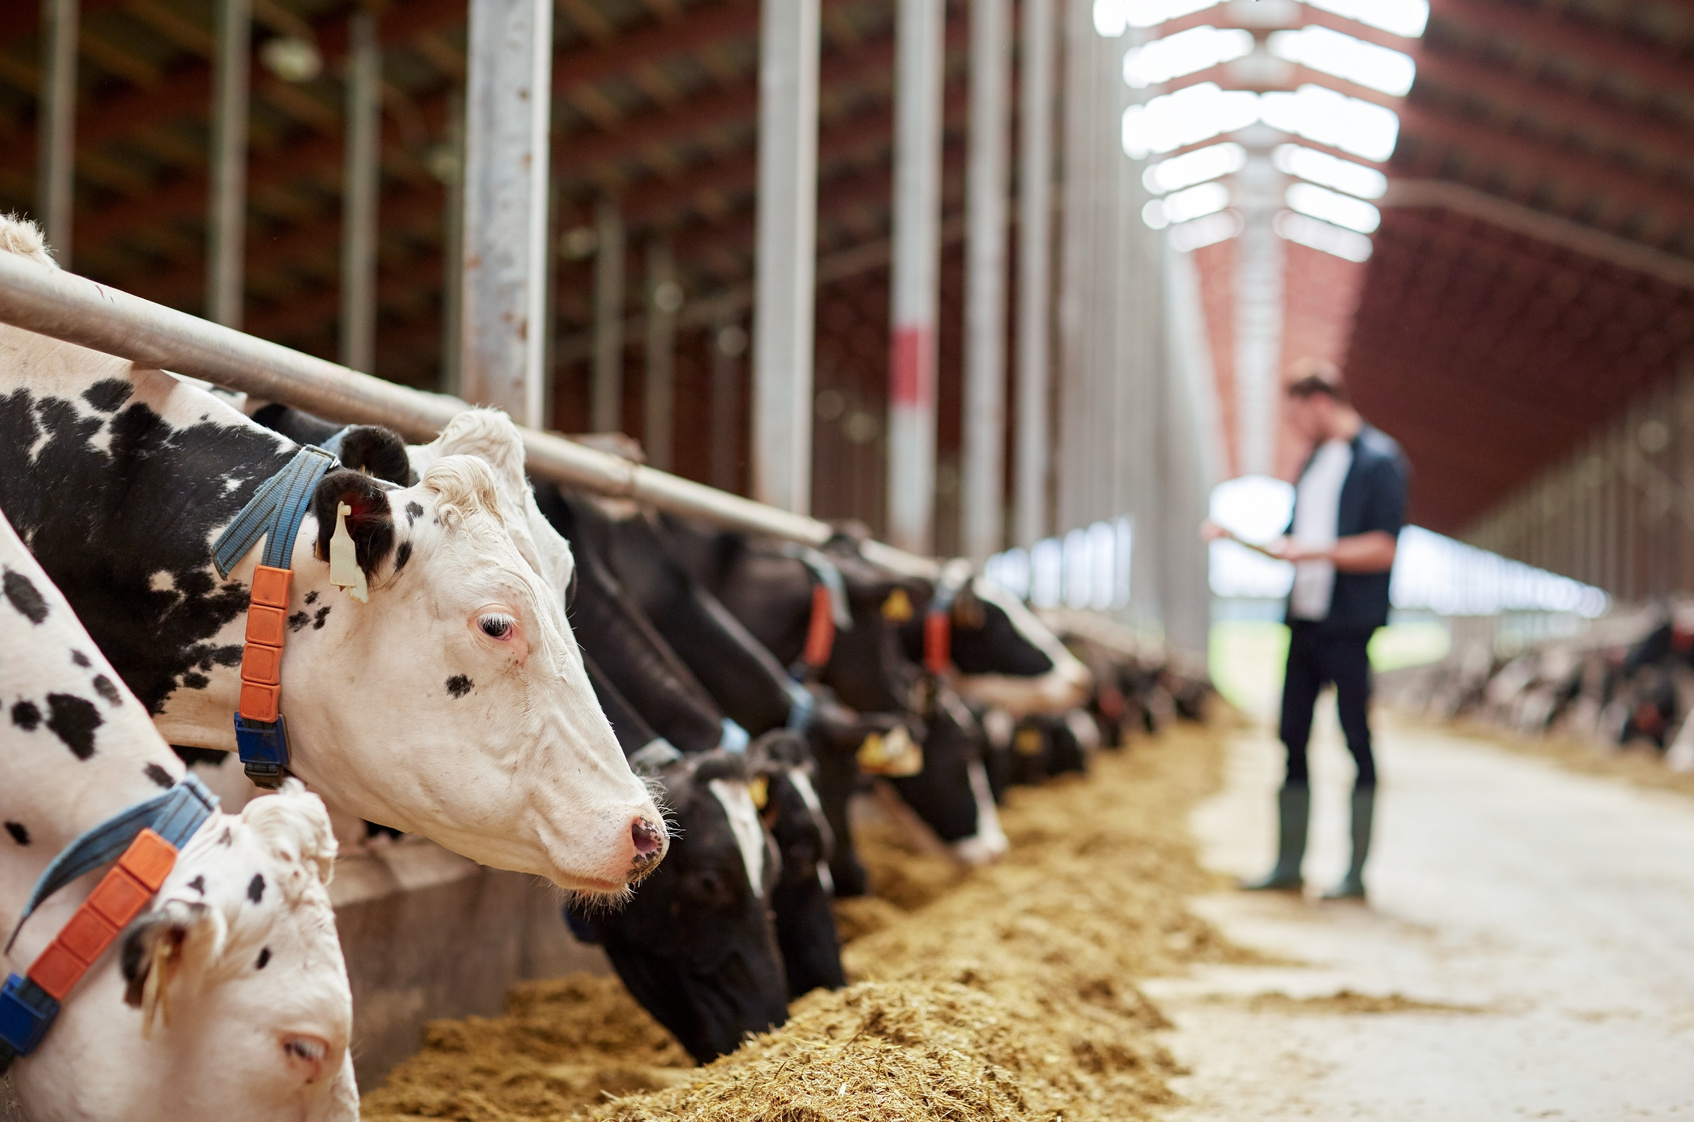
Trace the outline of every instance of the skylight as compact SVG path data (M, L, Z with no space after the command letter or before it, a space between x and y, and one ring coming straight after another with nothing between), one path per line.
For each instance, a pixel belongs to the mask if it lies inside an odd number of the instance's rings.
M1373 250L1371 239L1365 235L1299 214L1285 211L1278 214L1272 222L1276 233L1285 240L1354 262L1363 262L1369 259Z
M1123 64L1124 79L1130 87L1138 89L1160 84L1246 56L1254 50L1254 38L1249 31L1238 29L1221 30L1208 24L1181 32L1126 51Z
M1317 150L1294 144L1281 144L1274 149L1272 155L1273 164L1279 171L1365 199L1380 199L1387 190L1387 177L1375 169L1337 158ZM1170 164L1201 154L1196 152L1164 162ZM1145 175L1150 176L1154 169L1150 169Z
M1152 194L1161 195L1239 171L1246 163L1246 150L1238 143L1224 142L1168 159L1149 166L1143 174L1144 187Z
M1305 84L1294 92L1269 92L1259 98L1260 119L1272 127L1378 162L1386 160L1393 152L1398 136L1399 118L1392 110L1312 84ZM1127 115L1125 125L1126 142L1129 130Z
M1393 96L1404 96L1411 88L1415 75L1415 64L1411 56L1328 28L1314 25L1295 30L1275 31L1268 37L1267 48L1275 56ZM1146 50L1182 37L1178 35L1139 49Z
M1151 27L1216 6L1221 0L1094 0L1093 17L1097 33L1107 37L1119 37L1130 27L1141 28Z
M1428 0L1305 0L1312 6L1408 38L1417 38L1423 35L1429 16Z
M1167 233L1168 244L1179 252L1187 252L1236 237L1242 232L1244 223L1239 214L1233 211L1226 210L1170 227Z
M1220 211L1229 205L1230 195L1228 187L1221 183L1206 183L1177 192L1161 200L1151 200L1143 207L1143 222L1152 229L1161 229L1170 224L1184 222Z
M1298 182L1288 186L1285 197L1288 206L1297 212L1366 234L1376 231L1381 221L1380 211L1373 204L1310 183Z
M1251 125L1259 118L1259 96L1249 91L1224 91L1216 83L1206 82L1152 99L1143 105L1130 106L1124 113L1122 125L1122 143L1126 155L1141 160L1151 154L1167 152Z

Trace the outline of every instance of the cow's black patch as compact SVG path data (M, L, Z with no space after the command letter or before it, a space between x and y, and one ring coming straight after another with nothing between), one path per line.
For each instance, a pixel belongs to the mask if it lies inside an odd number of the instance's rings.
M318 609L313 618L312 626L314 630L321 630L331 610L330 606L326 605Z
M308 605L314 604L317 600L319 595L318 591L312 590L305 595L304 602Z
M418 502L414 501L408 501L404 509L408 519L408 525L410 526L415 523L416 518L424 513L424 509Z
M79 650L72 650L72 660L75 665L81 668L91 668L91 662L86 654Z
M210 683L209 677L198 672L192 671L182 674L181 681L182 688L196 690L205 689Z
M470 692L474 684L466 675L455 675L447 680L446 687L451 696L455 698L461 698Z
M204 875L197 875L188 883L187 887L204 896L206 889Z
M266 886L263 874L255 873L247 888L247 896L251 902L256 904L261 903Z
M34 731L40 724L42 717L39 707L34 702L23 700L14 704L11 711L11 718L14 724L25 731Z
M87 760L95 753L94 732L104 721L91 701L74 695L54 693L47 696L50 715L46 724L79 760Z
M133 394L133 387L128 381L113 378L101 380L88 387L82 394L83 399L91 406L100 412L109 413L115 412Z
M255 970L263 970L268 964L272 957L272 953L268 947L263 947L257 959L255 966Z
M9 570L4 572L3 587L5 596L16 610L31 620L32 624L38 625L44 622L48 614L47 604L31 580L26 575Z
M176 745L171 745L172 750L185 765L192 766L196 763L216 768L221 767L234 754L224 751Z
M261 483L285 465L293 450L281 438L245 421L212 419L176 427L133 396L109 416L83 416L79 402L38 393L26 386L0 394L0 507L125 683L151 715L161 713L173 690L200 685L186 675L205 661L222 662L213 638L248 607L245 585L216 579L206 543L233 518ZM90 442L104 427L109 438L103 448ZM241 486L225 487L232 472L244 478ZM229 652L237 665L242 650L238 643Z
M162 788L169 789L175 785L175 781L169 772L157 764L149 762L144 766L144 772L149 779Z
M413 547L409 539L401 542L397 550L394 571L397 575L404 568L412 555Z
M289 627L292 632L297 632L304 628L311 620L310 615L304 611L299 611L289 615L287 622Z
M96 675L92 682L93 687L108 704L114 707L119 706L122 702L122 695L116 685L105 675Z
M4 828L18 846L28 846L31 842L29 831L24 824L12 821L5 821Z

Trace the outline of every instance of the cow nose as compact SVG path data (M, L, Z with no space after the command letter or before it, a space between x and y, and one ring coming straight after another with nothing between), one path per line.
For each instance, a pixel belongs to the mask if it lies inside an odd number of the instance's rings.
M632 822L631 829L632 840L636 851L636 863L642 867L659 861L666 835L663 828L645 818L638 817Z

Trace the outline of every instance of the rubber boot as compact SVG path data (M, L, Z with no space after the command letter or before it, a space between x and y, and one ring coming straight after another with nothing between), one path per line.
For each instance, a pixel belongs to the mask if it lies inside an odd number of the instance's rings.
M1242 882L1239 888L1250 891L1299 891L1303 885L1301 870L1307 839L1310 802L1310 791L1308 786L1284 786L1278 793L1279 841L1277 862L1271 872L1262 879Z
M1341 883L1323 898L1330 900L1363 900L1366 894L1362 873L1369 854L1374 816L1375 787L1354 789L1351 798L1351 837L1352 853L1349 867Z

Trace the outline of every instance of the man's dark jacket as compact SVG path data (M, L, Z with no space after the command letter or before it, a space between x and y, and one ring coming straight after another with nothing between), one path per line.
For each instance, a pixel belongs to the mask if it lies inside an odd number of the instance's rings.
M1397 442L1366 422L1351 442L1352 461L1339 496L1337 538L1344 538L1379 530L1397 538L1404 523L1410 468ZM1341 634L1368 634L1388 622L1390 573L1349 573L1337 571L1329 614L1316 625L1319 632ZM1300 476L1310 465L1309 458ZM1292 534L1292 518L1287 532Z

